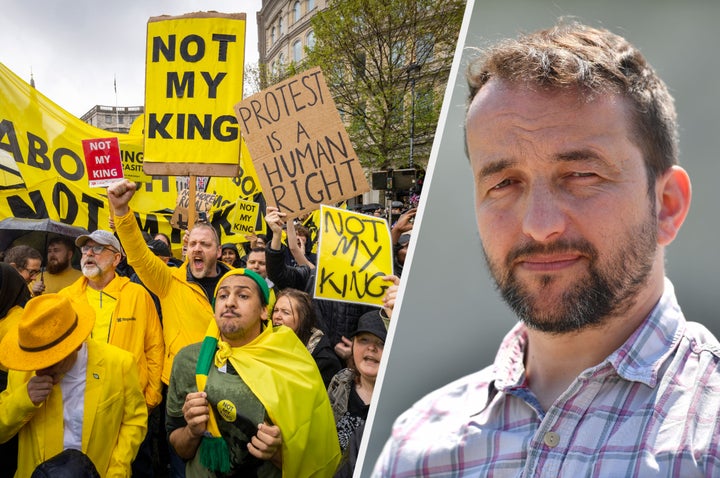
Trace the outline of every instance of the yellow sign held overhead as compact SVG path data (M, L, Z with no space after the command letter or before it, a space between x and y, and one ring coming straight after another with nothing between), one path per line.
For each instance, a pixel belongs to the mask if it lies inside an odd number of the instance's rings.
M315 297L327 299L362 303L381 306L383 296L391 283L383 280L383 276L392 274L392 250L390 232L385 219L323 205L320 209L320 228L315 289Z
M259 212L259 204L254 202L238 199L235 204L234 213L230 219L233 233L242 235L249 234L253 234L257 231L255 229Z
M240 160L240 137L233 105L242 98L243 85L246 14L225 14L214 12L199 12L178 16L165 16L150 18L147 28L145 112L145 173L160 175L215 176L237 176Z

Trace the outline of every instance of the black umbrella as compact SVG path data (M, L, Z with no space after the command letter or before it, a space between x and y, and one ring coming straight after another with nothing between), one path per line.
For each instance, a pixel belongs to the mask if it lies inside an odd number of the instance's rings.
M46 259L47 245L52 237L65 237L74 239L81 235L89 233L86 229L49 219L39 219L17 218L12 217L0 221L0 251L4 251L12 246L24 244L37 249Z

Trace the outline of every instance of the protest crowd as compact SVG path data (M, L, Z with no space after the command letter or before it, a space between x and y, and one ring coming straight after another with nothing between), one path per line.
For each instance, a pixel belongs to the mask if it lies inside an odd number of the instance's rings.
M231 476L351 476L370 404L414 216L414 207L392 216L393 274L385 275L384 307L314 297L317 237L298 218L288 220L285 213L270 205L265 212L266 234L248 235L245 242L221 244L219 232L209 221L198 221L183 234L183 258L174 257L168 237L142 232L129 205L137 185L125 179L108 187L108 201L115 215L108 226L74 238L51 236L44 251L20 243L2 251L0 301L0 454L4 457L0 476L132 476L136 477Z
M148 20L144 114L147 124L136 132L111 135L68 114L0 63L2 181L0 245L0 478L55 477L351 477L372 398L412 227L416 201L390 203L384 220L382 205L351 212L346 206L371 188L319 67L312 68L254 95L242 98L245 14L200 13L155 17ZM287 101L282 116L269 110L268 98ZM191 90L193 82L209 86L201 92ZM198 50L187 55L190 42Z

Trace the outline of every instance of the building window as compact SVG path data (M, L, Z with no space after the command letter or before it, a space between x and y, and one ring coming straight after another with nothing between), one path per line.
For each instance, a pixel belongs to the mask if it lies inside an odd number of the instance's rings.
M276 29L274 25L271 29L270 40L271 45L273 45L275 43L276 37Z
M283 18L281 15L278 20L278 32L279 36L282 36L284 33L284 23Z
M281 52L278 56L278 68L283 68L286 63L285 55L284 52Z
M112 115L106 115L105 118L106 123L112 123Z
M306 46L310 49L314 48L315 44L314 32L312 30L307 34L306 39Z
M302 59L302 44L300 40L296 40L292 45L292 47L293 61L297 63L298 61L299 63Z
M298 22L300 20L301 16L301 8L300 1L298 0L294 3L293 8L293 20L294 22Z
M393 44L391 52L390 57L391 64L397 67L401 67L405 62L405 49L406 47L404 41L398 41Z
M307 7L306 11L309 12L313 9L315 8L315 1L313 0L307 0Z
M417 40L416 47L416 61L421 64L433 61L434 57L434 45L435 43L433 34L427 34L422 36Z

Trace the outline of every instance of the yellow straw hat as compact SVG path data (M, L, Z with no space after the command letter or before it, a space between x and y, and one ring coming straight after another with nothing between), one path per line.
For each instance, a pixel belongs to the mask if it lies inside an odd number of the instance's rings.
M23 371L37 371L51 366L63 360L82 344L89 335L94 325L95 315L91 308L79 305L73 306L67 298L56 294L45 294L28 300L19 321L18 326L8 331L0 344L0 362L9 369Z

